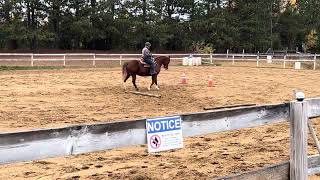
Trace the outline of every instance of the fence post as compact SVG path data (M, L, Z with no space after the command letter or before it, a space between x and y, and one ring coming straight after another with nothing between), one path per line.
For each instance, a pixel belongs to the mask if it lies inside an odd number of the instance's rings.
M286 68L286 63L287 55L284 56L284 61L283 68Z
M229 55L229 49L227 49L227 54L226 56L228 59Z
M298 99L297 97L297 101L290 102L290 142L291 146L290 153L290 180L308 180L307 151L307 136L308 124L307 126L308 118L308 106L307 108L308 103L302 98Z
M258 50L257 57L257 68L259 65L259 59L260 59L259 55L259 51Z
M210 64L213 64L213 57L211 52L210 55Z
M63 59L63 65L65 68L66 64L66 54L64 54Z
M93 57L93 65L95 68L96 64L96 54L94 54Z
M122 55L120 55L120 67L122 64Z
M235 63L235 58L233 54L232 59L232 65L236 64Z
M242 55L243 53L242 58L244 58L245 50L243 48L243 52Z
M31 57L31 65L33 68L34 64L34 54L32 54Z
M315 53L314 58L314 70L316 70L316 57L317 57Z

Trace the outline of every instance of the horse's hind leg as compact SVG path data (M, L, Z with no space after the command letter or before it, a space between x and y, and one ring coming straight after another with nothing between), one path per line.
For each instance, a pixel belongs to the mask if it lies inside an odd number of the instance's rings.
M137 92L139 90L137 86L136 85L136 75L134 75L136 74L132 75L132 82Z
M126 89L125 83L128 79L130 76L130 74L127 74L123 81L123 88Z

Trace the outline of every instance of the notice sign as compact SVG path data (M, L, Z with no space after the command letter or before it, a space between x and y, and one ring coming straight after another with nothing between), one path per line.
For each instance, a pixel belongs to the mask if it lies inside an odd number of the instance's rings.
M181 117L179 116L176 116L172 117L167 117L151 119L147 119L146 124L147 130L147 134L148 152L150 153L164 151L172 149L183 148L183 143L182 130L181 126L182 124Z

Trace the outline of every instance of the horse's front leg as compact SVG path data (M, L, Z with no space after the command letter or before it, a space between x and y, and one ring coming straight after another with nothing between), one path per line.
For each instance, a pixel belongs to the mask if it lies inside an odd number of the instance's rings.
M153 86L154 83L155 85L155 76L157 75L153 75L152 78L152 82L150 86L148 88L149 92L150 91L152 86Z
M147 89L150 90L152 89L150 88L154 85L152 84L156 84L156 89L159 90L159 88L156 82L157 82L157 75L153 75L152 78L152 82L149 88Z
M155 81L156 89L159 90L160 89L157 82L157 76L155 76Z

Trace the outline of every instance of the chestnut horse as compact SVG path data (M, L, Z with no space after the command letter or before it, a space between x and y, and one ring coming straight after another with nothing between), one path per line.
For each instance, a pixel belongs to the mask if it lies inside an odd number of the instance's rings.
M138 91L138 87L136 85L136 76L151 76L150 71L150 67L147 67L138 60L133 60L135 61L130 61L125 63L122 68L123 80L123 85L125 89L125 83L130 76L132 76L132 82L136 90ZM159 89L157 82L157 77L161 70L162 65L167 71L170 60L170 56L168 57L164 56L160 56L155 58L156 66L156 74L152 76L152 82L150 86L149 85L148 90L150 90L154 83L156 85L156 89Z

